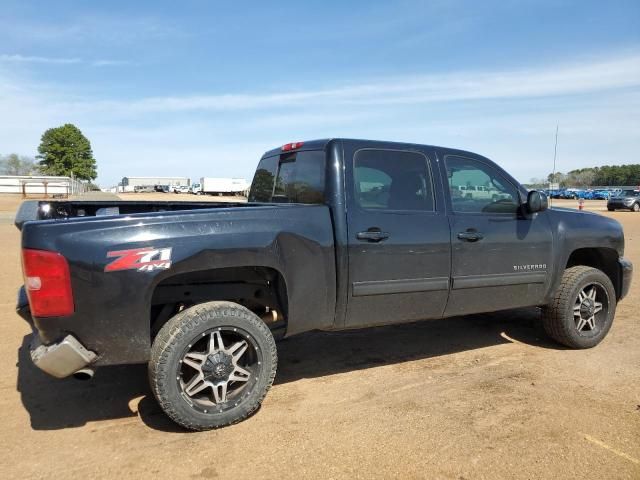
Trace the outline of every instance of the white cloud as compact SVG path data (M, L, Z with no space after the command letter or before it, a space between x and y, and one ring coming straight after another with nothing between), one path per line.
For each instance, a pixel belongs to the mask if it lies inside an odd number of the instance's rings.
M9 63L40 64L58 65L81 64L88 64L95 67L122 66L130 65L132 62L121 60L102 59L87 61L76 57L70 58L54 57L32 56L28 56L17 54L0 54L0 62Z
M120 66L124 66L131 65L131 62L123 60L116 60L102 59L98 59L100 60L95 60L91 62L91 65L95 67L101 67Z
M598 91L640 86L640 53L613 59L552 66L535 69L489 72L457 72L446 74L397 77L358 85L349 85L323 89L266 93L151 97L130 101L71 102L64 104L65 108L80 111L96 108L114 113L127 115L136 114L206 111L233 111L281 108L304 105L308 107L331 104L336 105L408 105L469 100L529 98L581 94Z
M27 63L52 64L78 64L82 62L82 60L78 58L45 57L39 56L26 56L18 54L0 54L0 62Z
M111 14L81 14L73 15L61 22L27 20L6 16L0 17L0 30L4 38L21 45L26 45L36 48L43 45L60 47L77 46L100 48L106 45L113 47L124 47L143 42L152 42L162 38L170 38L175 39L189 34L179 29L174 22L168 23L160 18L149 16L138 16Z
M380 79L360 85L352 84L313 89L258 92L249 94L183 95L129 99L92 98L79 92L69 95L62 86L29 82L20 71L0 66L0 110L3 114L0 127L0 153L34 154L43 130L67 122L76 123L91 140L99 167L99 181L108 186L126 175L143 174L151 169L159 175L185 174L195 178L218 175L251 177L258 158L266 149L292 141L337 136L383 139L452 146L482 153L499 162L520 180L545 175L552 155L555 124L560 123L559 169L564 171L583 166L635 162L640 143L637 128L640 123L640 53L574 63L504 71L461 71L438 75L418 75Z

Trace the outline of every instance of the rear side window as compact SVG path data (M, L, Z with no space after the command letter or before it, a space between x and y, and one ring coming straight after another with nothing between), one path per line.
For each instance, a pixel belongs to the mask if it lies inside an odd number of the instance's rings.
M256 170L252 183L248 200L251 202L270 202L273 191L274 180L277 172L278 160L278 156L263 158L260 162Z
M433 211L435 206L431 174L425 156L417 152L386 150L367 149L358 151L354 158L355 199L360 208L380 210L400 210Z
M305 203L310 204L325 203L325 151L303 151L263 158L260 162L253 180L249 196L249 202Z

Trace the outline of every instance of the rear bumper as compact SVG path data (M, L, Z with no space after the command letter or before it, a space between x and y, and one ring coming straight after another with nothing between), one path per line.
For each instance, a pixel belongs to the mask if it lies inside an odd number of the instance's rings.
M621 257L618 261L620 265L621 277L621 285L619 301L620 300L625 297L628 293L631 285L633 273L633 265L627 258Z
M43 345L30 313L27 298L23 287L19 291L16 309L17 313L30 324L34 332L32 342L30 346L30 355L33 362L36 366L45 372L57 378L64 378L74 373L92 363L98 357L95 353L89 350L82 345L79 340L72 335L68 334L62 340L47 345Z

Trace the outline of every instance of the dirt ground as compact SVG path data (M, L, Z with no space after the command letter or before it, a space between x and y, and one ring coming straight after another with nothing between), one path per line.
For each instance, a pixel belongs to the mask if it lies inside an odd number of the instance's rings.
M338 333L309 333L283 341L279 346L280 363L276 382L258 413L238 425L211 432L184 433L164 417L148 389L145 366L127 366L99 369L92 381L56 380L35 369L28 358L29 326L14 313L15 292L21 283L19 260L19 232L8 222L19 201L0 199L0 234L2 239L0 281L0 391L0 469L4 478L294 478L445 478L449 479L542 478L640 478L640 356L639 339L640 281L636 280L629 295L619 306L613 329L602 344L588 351L569 351L546 339L535 309ZM626 235L626 256L640 266L640 214L603 211L623 223ZM602 202L587 202L590 210L606 210ZM555 205L577 206L577 202L556 201Z

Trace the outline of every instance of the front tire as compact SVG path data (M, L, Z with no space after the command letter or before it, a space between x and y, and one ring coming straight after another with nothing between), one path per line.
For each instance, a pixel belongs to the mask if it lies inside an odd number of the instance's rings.
M261 319L247 309L235 303L215 301L198 305L182 311L167 322L160 330L153 343L149 365L149 377L151 388L161 408L176 423L188 429L201 431L230 425L244 420L259 407L274 380L277 366L277 355L275 341L269 329Z
M640 210L640 205L639 203L635 203L632 207L632 211L635 212L639 212Z
M608 276L598 269L584 266L575 266L565 270L559 287L552 302L543 309L542 319L544 328L548 335L559 343L574 349L582 349L594 347L604 339L611 327L615 313L616 305L616 295L615 290Z

